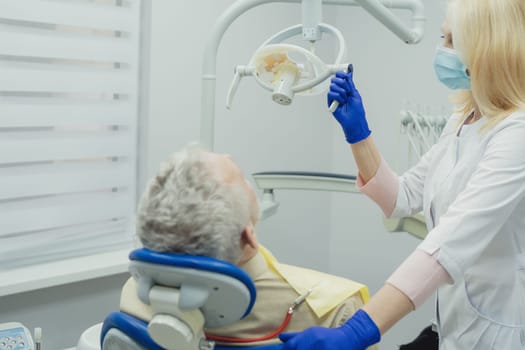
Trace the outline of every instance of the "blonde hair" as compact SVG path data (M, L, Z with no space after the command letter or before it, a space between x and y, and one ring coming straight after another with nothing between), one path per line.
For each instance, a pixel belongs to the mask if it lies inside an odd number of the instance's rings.
M480 111L489 121L485 127L490 128L516 110L525 107L525 0L449 0L447 19L451 29L454 45L464 63L468 68L471 78L471 91L463 91L456 94L452 100L458 105L457 111L463 114L465 119L477 103Z

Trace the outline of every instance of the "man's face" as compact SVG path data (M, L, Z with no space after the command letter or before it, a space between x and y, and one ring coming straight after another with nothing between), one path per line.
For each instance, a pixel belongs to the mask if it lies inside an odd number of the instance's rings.
M248 197L250 205L250 214L253 225L255 224L258 218L259 209L258 202L254 189L248 181L239 167L235 164L230 155L226 154L218 154L209 152L209 156L211 161L213 162L217 172L222 180L227 183L240 186L246 193Z

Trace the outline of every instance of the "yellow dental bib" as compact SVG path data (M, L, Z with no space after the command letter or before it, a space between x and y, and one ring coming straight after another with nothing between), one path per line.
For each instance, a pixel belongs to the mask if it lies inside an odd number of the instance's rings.
M337 306L356 293L359 292L364 304L369 300L369 292L367 286L344 278L320 272L279 263L272 253L262 246L258 246L260 251L264 257L268 265L272 269L288 282L293 289L300 295L306 294L311 289L311 293L307 296L306 301L317 317L321 318Z

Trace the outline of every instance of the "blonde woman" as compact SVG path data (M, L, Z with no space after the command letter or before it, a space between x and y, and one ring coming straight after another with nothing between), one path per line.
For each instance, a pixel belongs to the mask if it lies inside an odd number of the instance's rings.
M436 50L434 64L437 78L450 88L458 91L455 97L456 109L437 144L411 169L401 176L394 174L381 156L370 135L361 98L352 81L352 72L336 74L328 94L328 104L337 99L339 107L333 114L342 127L359 169L358 187L379 205L387 217L407 216L423 210L429 231L428 236L391 276L384 285L344 326L330 330L316 326L301 333L281 335L287 349L336 349L357 350L377 342L390 327L418 306L437 290L437 314L440 350L509 350L525 348L525 0L449 0L447 18L442 28L444 41Z

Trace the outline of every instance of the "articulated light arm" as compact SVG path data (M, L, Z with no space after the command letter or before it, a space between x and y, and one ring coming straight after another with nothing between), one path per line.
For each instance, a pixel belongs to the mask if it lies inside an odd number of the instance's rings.
M330 173L308 172L302 172L282 171L280 172L263 172L251 174L253 177L258 187L264 190L286 189L303 190L314 190L357 193L359 192L355 186L356 181L356 177L351 175L336 174Z
M424 15L424 7L419 0L354 0L350 1L342 0L325 0L324 4L343 5L350 5L349 2L353 2L362 7L380 22L407 44L416 44L422 39L424 31L424 26L426 19ZM409 28L389 9L409 9L412 13L413 28Z
M263 195L260 204L260 219L263 220L275 214L280 204L275 199L274 190L279 189L299 190L328 191L357 193L359 192L355 186L356 180L355 176L339 174L314 172L303 172L282 171L278 172L262 172L252 174L258 188L263 190Z
M281 172L262 172L252 174L258 188L263 190L263 194L260 202L260 219L264 220L276 213L280 203L275 200L274 190L280 189L291 190L314 190L355 193L360 193L356 187L356 177L349 175L327 173L311 172L296 172L285 171ZM400 218L383 218L384 227L390 232L406 232L419 239L423 240L428 233L424 216L420 213L412 216Z

